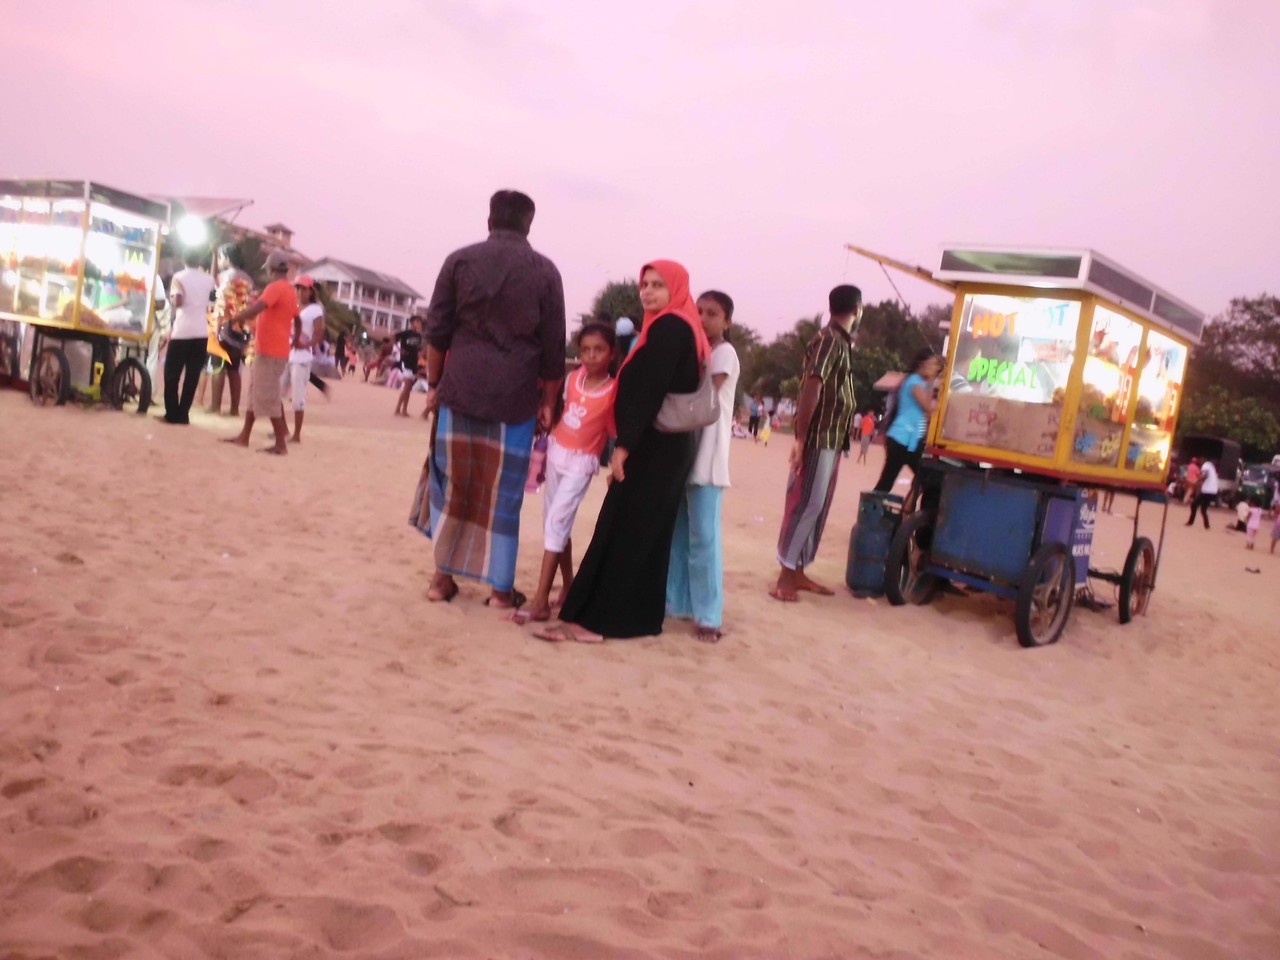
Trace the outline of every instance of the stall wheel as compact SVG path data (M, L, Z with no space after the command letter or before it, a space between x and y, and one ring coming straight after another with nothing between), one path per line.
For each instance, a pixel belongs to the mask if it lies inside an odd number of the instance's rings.
M938 578L927 571L933 528L933 517L929 511L919 510L910 514L902 521L890 544L885 566L885 592L890 604L897 606L908 604L923 605L933 599L940 586Z
M1154 546L1151 540L1145 537L1139 537L1134 540L1127 556L1119 588L1118 614L1120 623L1125 625L1136 616L1145 615L1154 585L1156 560Z
M44 347L33 359L29 381L29 391L32 401L38 405L65 405L71 393L69 364L64 353L56 347Z
M1015 610L1015 626L1019 642L1024 647L1042 646L1056 642L1063 632L1071 609L1075 591L1074 563L1064 544L1050 543L1041 546L1032 557L1018 588Z
M121 361L114 369L109 380L105 394L106 401L117 410L127 409L134 410L141 414L145 414L151 404L152 385L149 373L136 358L129 357Z

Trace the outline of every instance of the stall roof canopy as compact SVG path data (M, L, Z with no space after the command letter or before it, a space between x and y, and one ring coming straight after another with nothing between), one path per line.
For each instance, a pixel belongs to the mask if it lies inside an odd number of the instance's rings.
M939 281L996 283L1037 288L1066 288L1087 290L1146 318L1155 324L1199 344L1206 315L1131 271L1090 249L1025 249L971 245L944 246L939 269L932 274Z
M172 197L163 197L174 207L179 207L187 214L204 219L224 218L236 214L253 203L253 199L241 198L186 196L176 196Z
M25 198L56 200L73 199L86 199L133 212L163 222L168 222L170 204L133 194L97 183L80 180L0 180L0 194Z

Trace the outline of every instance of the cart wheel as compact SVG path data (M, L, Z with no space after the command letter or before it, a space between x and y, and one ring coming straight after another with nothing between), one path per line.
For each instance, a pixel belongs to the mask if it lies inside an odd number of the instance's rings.
M910 514L902 521L891 542L885 564L885 592L890 604L897 606L908 604L920 605L927 604L935 595L939 586L938 578L925 570L928 563L934 517L927 511L919 510Z
M1075 590L1075 576L1072 558L1063 544L1051 543L1042 545L1032 557L1018 589L1015 610L1015 626L1019 642L1024 647L1042 646L1056 642L1064 630L1073 602Z
M65 405L70 396L70 374L69 365L65 355L60 349L53 347L44 347L33 359L29 381L29 393L32 401L38 405Z
M1126 624L1136 616L1145 615L1155 580L1155 551L1151 540L1145 537L1138 537L1133 543L1128 554L1120 584L1118 610L1120 624Z
M140 414L144 414L151 405L151 395L152 387L149 373L136 358L129 357L121 361L114 369L110 377L105 394L106 402L116 409L135 409Z

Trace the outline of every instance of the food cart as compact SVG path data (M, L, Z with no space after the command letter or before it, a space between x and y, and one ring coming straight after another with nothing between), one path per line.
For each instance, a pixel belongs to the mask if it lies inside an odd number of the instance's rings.
M1155 585L1167 517L1166 477L1191 345L1199 342L1205 315L1092 250L1022 250L968 246L944 248L938 271L911 271L954 292L954 306L946 355L924 457L887 555L885 589L892 603L927 603L944 580L1013 599L1018 639L1026 647L1059 639L1078 591L1088 593L1090 578L1116 585L1121 623L1145 612ZM1102 571L1089 566L1099 488L1121 489L1137 496L1132 542L1122 571ZM1158 542L1142 533L1143 506L1159 511Z
M74 395L144 412L151 402L151 381L143 361L154 321L154 290L161 240L169 218L169 205L88 181L49 180L0 180L0 334L4 339L0 349L9 366L26 370L31 399L38 404L64 404Z

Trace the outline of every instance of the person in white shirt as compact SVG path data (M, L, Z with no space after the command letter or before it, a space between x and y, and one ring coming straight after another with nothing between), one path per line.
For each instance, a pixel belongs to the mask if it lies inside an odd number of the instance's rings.
M207 356L206 348L209 334L207 311L213 299L216 285L214 278L200 266L201 258L199 250L187 250L184 257L185 268L174 275L170 283L169 298L174 311L172 325L167 342L164 366L164 414L162 418L167 424L189 425L189 415Z
M312 374L313 352L316 346L324 341L325 333L324 310L318 299L314 281L309 275L299 275L294 282L300 308L299 316L294 322L294 334L288 361L288 372L294 415L294 428L288 442L299 443L304 416L306 391L309 382L315 382L323 394L327 392L327 386Z
M1212 461L1206 458L1201 462L1196 494L1192 501L1191 514L1186 526L1194 525L1197 509L1201 512L1205 529L1209 529L1208 507L1215 501L1219 492L1219 477L1215 466Z
M702 430L693 467L678 511L669 564L666 597L667 614L676 618L694 620L697 640L713 643L722 638L723 610L723 576L721 519L723 490L729 486L729 456L733 427L734 400L740 373L740 360L725 336L732 322L733 301L727 294L715 290L703 293L696 302L712 350L709 361L712 380L718 392L720 419Z

